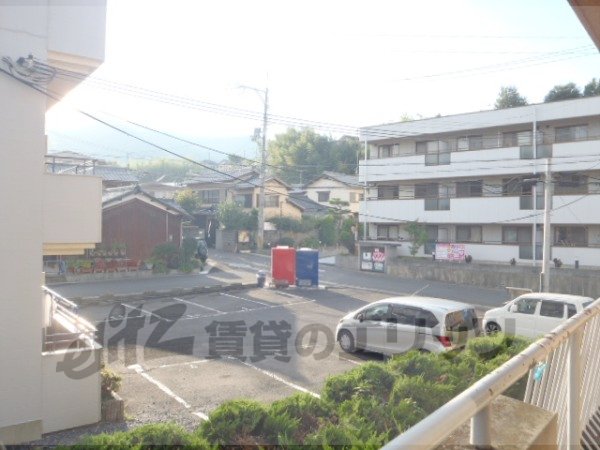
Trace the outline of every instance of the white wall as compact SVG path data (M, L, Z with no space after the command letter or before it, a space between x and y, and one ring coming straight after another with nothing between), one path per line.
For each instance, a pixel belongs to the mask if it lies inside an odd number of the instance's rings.
M98 177L71 175L61 175L45 174L43 177L44 181L43 202L43 243L48 244L85 243L97 243L102 241L101 229L102 217L102 179Z
M0 278L0 316L2 320L0 328L0 440L5 428L41 420L42 391L41 374L41 335L43 308L40 286L42 282L42 174L46 140L44 134L46 100L44 96L0 73L0 96L2 103L0 110L0 193L0 209L2 213L0 220ZM16 58L32 53L41 59L46 57L45 37L47 24L46 9L41 2L27 2L27 6L15 6L18 2L3 2L0 8L0 55Z
M318 192L323 191L330 191L330 200L337 199L349 203L348 209L354 212L358 212L359 206L359 202L350 202L350 193L356 193L358 199L358 194L363 194L363 188L350 189L347 185L331 179L322 178L315 181L306 187L306 194L308 198L323 205L330 206L330 202L318 202Z
M63 429L86 425L98 422L101 418L100 367L101 349L86 349L84 350L67 350L43 354L43 432L48 433ZM80 371L89 366L96 368L91 375L78 379L62 370L58 370L57 365L64 361L67 354L76 360L81 356L83 363L77 365L76 371Z

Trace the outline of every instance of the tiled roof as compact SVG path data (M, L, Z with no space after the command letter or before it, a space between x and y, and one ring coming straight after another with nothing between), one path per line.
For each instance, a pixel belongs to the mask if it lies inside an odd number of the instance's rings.
M351 186L361 187L358 180L358 175L352 175L341 173L329 171L324 171L321 177L327 177L345 184Z
M224 172L217 172L208 170L204 173L196 175L185 182L185 184L215 183L236 183L241 182L240 178L246 180L257 175L257 173L251 169L245 168Z
M132 189L126 190L115 190L103 193L102 204L103 208L109 206L113 203L124 199L129 196L141 194L152 201L161 204L167 208L178 213L190 217L189 213L173 200L170 200L158 198L146 192L138 186L136 186Z
M320 204L310 199L304 194L292 194L286 199L291 203L300 208L303 212L307 214L318 215L327 215L331 208Z
M135 183L139 181L139 177L136 172L127 168L118 166L104 165L86 166L70 164L63 164L58 163L54 164L46 164L46 171L48 172L60 174L75 174L82 175L99 176L105 181L114 181Z

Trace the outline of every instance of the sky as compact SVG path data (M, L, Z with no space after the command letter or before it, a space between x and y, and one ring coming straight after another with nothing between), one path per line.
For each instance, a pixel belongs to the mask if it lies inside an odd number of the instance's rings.
M255 157L257 146L250 138L261 123L265 90L268 86L268 111L275 116L268 125L269 140L290 126L316 125L316 131L336 137L350 133L357 127L394 122L408 116L414 119L492 109L501 86L514 85L530 103L539 103L553 86L571 81L582 87L594 77L600 77L600 54L566 0L510 0L380 1L328 0L278 1L108 0L105 63L47 114L47 129L50 151L71 150L120 161L160 158L168 155L80 116L73 107L95 114L131 133L198 160L224 158L220 154L179 142L137 127L124 120L142 124L226 152Z

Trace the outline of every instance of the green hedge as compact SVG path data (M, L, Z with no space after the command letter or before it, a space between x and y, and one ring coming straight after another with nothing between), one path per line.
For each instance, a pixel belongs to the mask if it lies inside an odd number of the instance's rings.
M299 394L265 405L251 400L237 400L226 402L213 411L208 421L204 422L195 433L187 433L180 427L164 424L141 427L129 432L91 437L83 441L82 445L94 445L100 448L135 445L141 448L158 445L193 446L206 449L207 443L218 446L232 445L238 448L253 446L275 446L285 447L301 445L311 448L378 448L425 417L478 380L524 349L529 342L523 339L499 334L470 340L464 351L436 354L413 351L393 358L384 363L368 362L346 373L328 378L320 399L307 394ZM524 378L504 393L522 399L525 383Z

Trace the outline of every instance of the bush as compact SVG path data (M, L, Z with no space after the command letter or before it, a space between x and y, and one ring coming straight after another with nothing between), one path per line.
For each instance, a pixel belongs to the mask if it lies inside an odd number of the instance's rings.
M181 426L174 424L167 423L165 424L156 424L144 425L129 431L109 434L101 434L93 436L86 436L78 445L71 447L80 450L88 450L92 447L98 449L129 448L133 447L140 449L171 449L175 447L187 447L201 449L207 449L211 447L205 441L197 435L189 433Z
M164 243L156 246L153 250L151 258L154 264L162 262L167 268L172 269L176 269L179 267L180 253L178 247L173 243Z
M334 217L328 216L321 220L318 227L319 239L323 245L329 246L337 244L337 233L335 221Z
M369 362L351 371L344 374L328 378L323 389L323 398L327 401L334 403L339 403L354 398L367 397L374 397L386 400L389 395L395 379L393 374L386 365L373 362Z
M122 379L121 376L116 373L103 365L101 369L101 395L103 399L107 399L111 397L111 392L118 392L121 386Z
M416 405L428 414L432 412L451 399L456 395L456 389L453 385L427 381L422 376L414 376L410 377L402 377L397 380L393 388L390 399L390 403L395 404L399 404L402 400L410 399L414 401Z
M300 242L300 247L306 248L317 249L318 249L320 245L319 240L315 237L308 237L306 238Z
M257 402L248 400L234 400L222 404L210 414L209 420L203 423L200 428L201 435L213 444L223 445L247 443L262 434L262 427L268 414L266 408L261 404Z
M279 217L274 217L268 220L273 223L279 231L286 231L299 232L303 231L303 227L302 222L290 217L283 216Z
M302 444L307 434L315 432L323 421L333 418L333 411L331 405L320 399L318 399L309 394L302 393L274 402L269 409L269 420L284 419L283 423L276 423L280 427L277 429L279 437L285 436L285 440L288 445L297 445ZM295 425L284 430L284 427L289 423L293 423ZM274 426L270 423L269 426L265 425L265 429ZM264 433L271 436L275 433Z
M279 246L283 246L294 247L295 245L295 241L290 237L283 237L279 239L277 245Z

